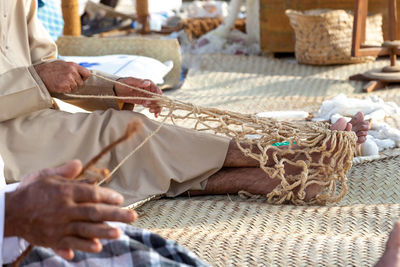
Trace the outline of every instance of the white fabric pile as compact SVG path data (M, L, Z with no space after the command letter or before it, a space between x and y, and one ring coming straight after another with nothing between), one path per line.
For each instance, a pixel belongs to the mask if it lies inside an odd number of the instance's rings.
M261 53L260 44L260 34L259 13L260 5L259 0L231 0L228 11L228 15L225 19L224 23L214 30L206 34L199 39L192 53L203 54L221 53L226 54L246 54L257 55ZM246 4L246 30L247 34L234 30L232 30L239 15L242 7L245 2Z
M385 118L392 116L400 115L400 108L395 102L386 102L374 95L367 96L365 99L348 98L345 94L341 94L331 99L323 102L322 106L316 114L313 120L318 121L329 121L334 124L338 119L343 117L348 121L358 112L362 112L364 115L366 120L370 120L371 124L371 128L367 137L367 141L360 146L360 150L359 152L361 156L371 156L378 155L380 151L390 148L400 147L400 130L394 128L385 122Z
M374 95L367 96L365 99L348 98L345 94L341 94L331 99L323 102L321 108L314 115L313 121L328 121L333 124L340 118L345 118L348 122L358 112L362 112L366 120L370 121L371 128L368 133L366 142L360 145L358 148L356 161L365 159L370 160L379 157L379 152L387 149L400 147L400 130L390 126L390 125L384 121L392 116L400 116L400 108L395 102L386 102ZM271 112L263 112L256 115L260 117L273 118L279 120L303 120L308 117L308 113L303 111L275 111ZM254 138L258 136L252 136L248 138Z
M224 1L215 1L212 0L208 1L194 1L188 4L186 8L187 13L187 17L192 18L225 18L228 14L228 4Z

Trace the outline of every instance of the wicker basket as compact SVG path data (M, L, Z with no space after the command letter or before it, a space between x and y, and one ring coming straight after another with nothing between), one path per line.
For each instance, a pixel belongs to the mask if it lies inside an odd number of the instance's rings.
M318 65L323 65L344 64L365 62L375 60L375 57L351 57L352 36L354 15L349 11L341 10L313 10L301 12L287 9L286 13L295 32L296 36L296 44L295 46L296 58L299 63ZM375 45L380 45L383 43L382 14L376 14L368 17L367 22L366 44Z

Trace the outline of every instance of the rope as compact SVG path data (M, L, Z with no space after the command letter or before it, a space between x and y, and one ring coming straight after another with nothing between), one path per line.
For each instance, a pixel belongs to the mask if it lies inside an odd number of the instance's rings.
M142 141L142 143L138 146L129 154L108 174L105 178L98 183L99 186L103 184L108 181L119 168L126 163L127 160L131 157L141 148L155 135L159 132L164 125L166 120L169 117L165 117L164 119L155 131L152 132L146 139Z
M156 102L165 109L169 110L168 114L163 112L160 117L164 117L158 128L153 132L137 147L118 164L102 183L107 180L134 154L155 135L159 132L169 119L174 126L178 121L192 120L194 124L193 129L199 131L206 131L231 138L245 155L258 161L262 170L272 179L280 179L281 183L270 193L266 197L269 203L283 203L288 201L297 204L324 204L338 202L344 197L347 191L347 181L346 174L351 167L357 139L354 132L336 131L330 131L327 123L311 122L287 122L266 118L260 118L254 115L243 114L212 108L202 107L154 93L116 81L109 79L93 72L93 75L103 80L129 88L138 93L136 96L126 97L65 94L70 98L93 99L115 99L124 101L141 100L150 100ZM322 187L323 191L306 203L305 199L307 187L314 185ZM278 142L289 142L288 147L277 147L271 146Z

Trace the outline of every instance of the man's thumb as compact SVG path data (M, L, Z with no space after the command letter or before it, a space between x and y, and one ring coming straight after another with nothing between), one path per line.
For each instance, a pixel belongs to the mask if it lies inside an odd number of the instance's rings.
M63 165L58 167L54 170L56 175L63 177L72 179L78 176L82 170L83 167L81 161L79 160L73 160Z
M59 167L53 168L44 169L40 171L30 174L26 175L22 180L21 185L26 185L38 179L44 178L50 176L60 176L68 179L72 179L78 176L83 168L80 160L73 160Z

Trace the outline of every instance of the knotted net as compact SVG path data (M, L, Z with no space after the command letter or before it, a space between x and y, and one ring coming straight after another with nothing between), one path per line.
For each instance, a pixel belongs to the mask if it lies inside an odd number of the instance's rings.
M231 138L245 155L259 162L259 166L266 174L267 179L279 179L280 183L266 197L269 203L280 204L286 202L290 202L294 204L327 204L340 201L347 193L346 174L351 167L357 138L354 132L336 131L330 131L328 123L316 122L287 122L281 121L212 108L200 107L193 104L153 93L109 79L93 72L93 75L110 82L122 85L138 92L138 97L127 97L80 95L67 94L66 96L73 98L94 98L128 100L148 100L157 101L159 105L163 107L162 121L157 129L150 135L112 171L106 179L113 175L118 168L153 136L167 123L177 124L181 121L193 121L193 130L204 131ZM306 188L319 187L318 194L310 198L306 198ZM275 146L279 142L286 142L288 146Z

